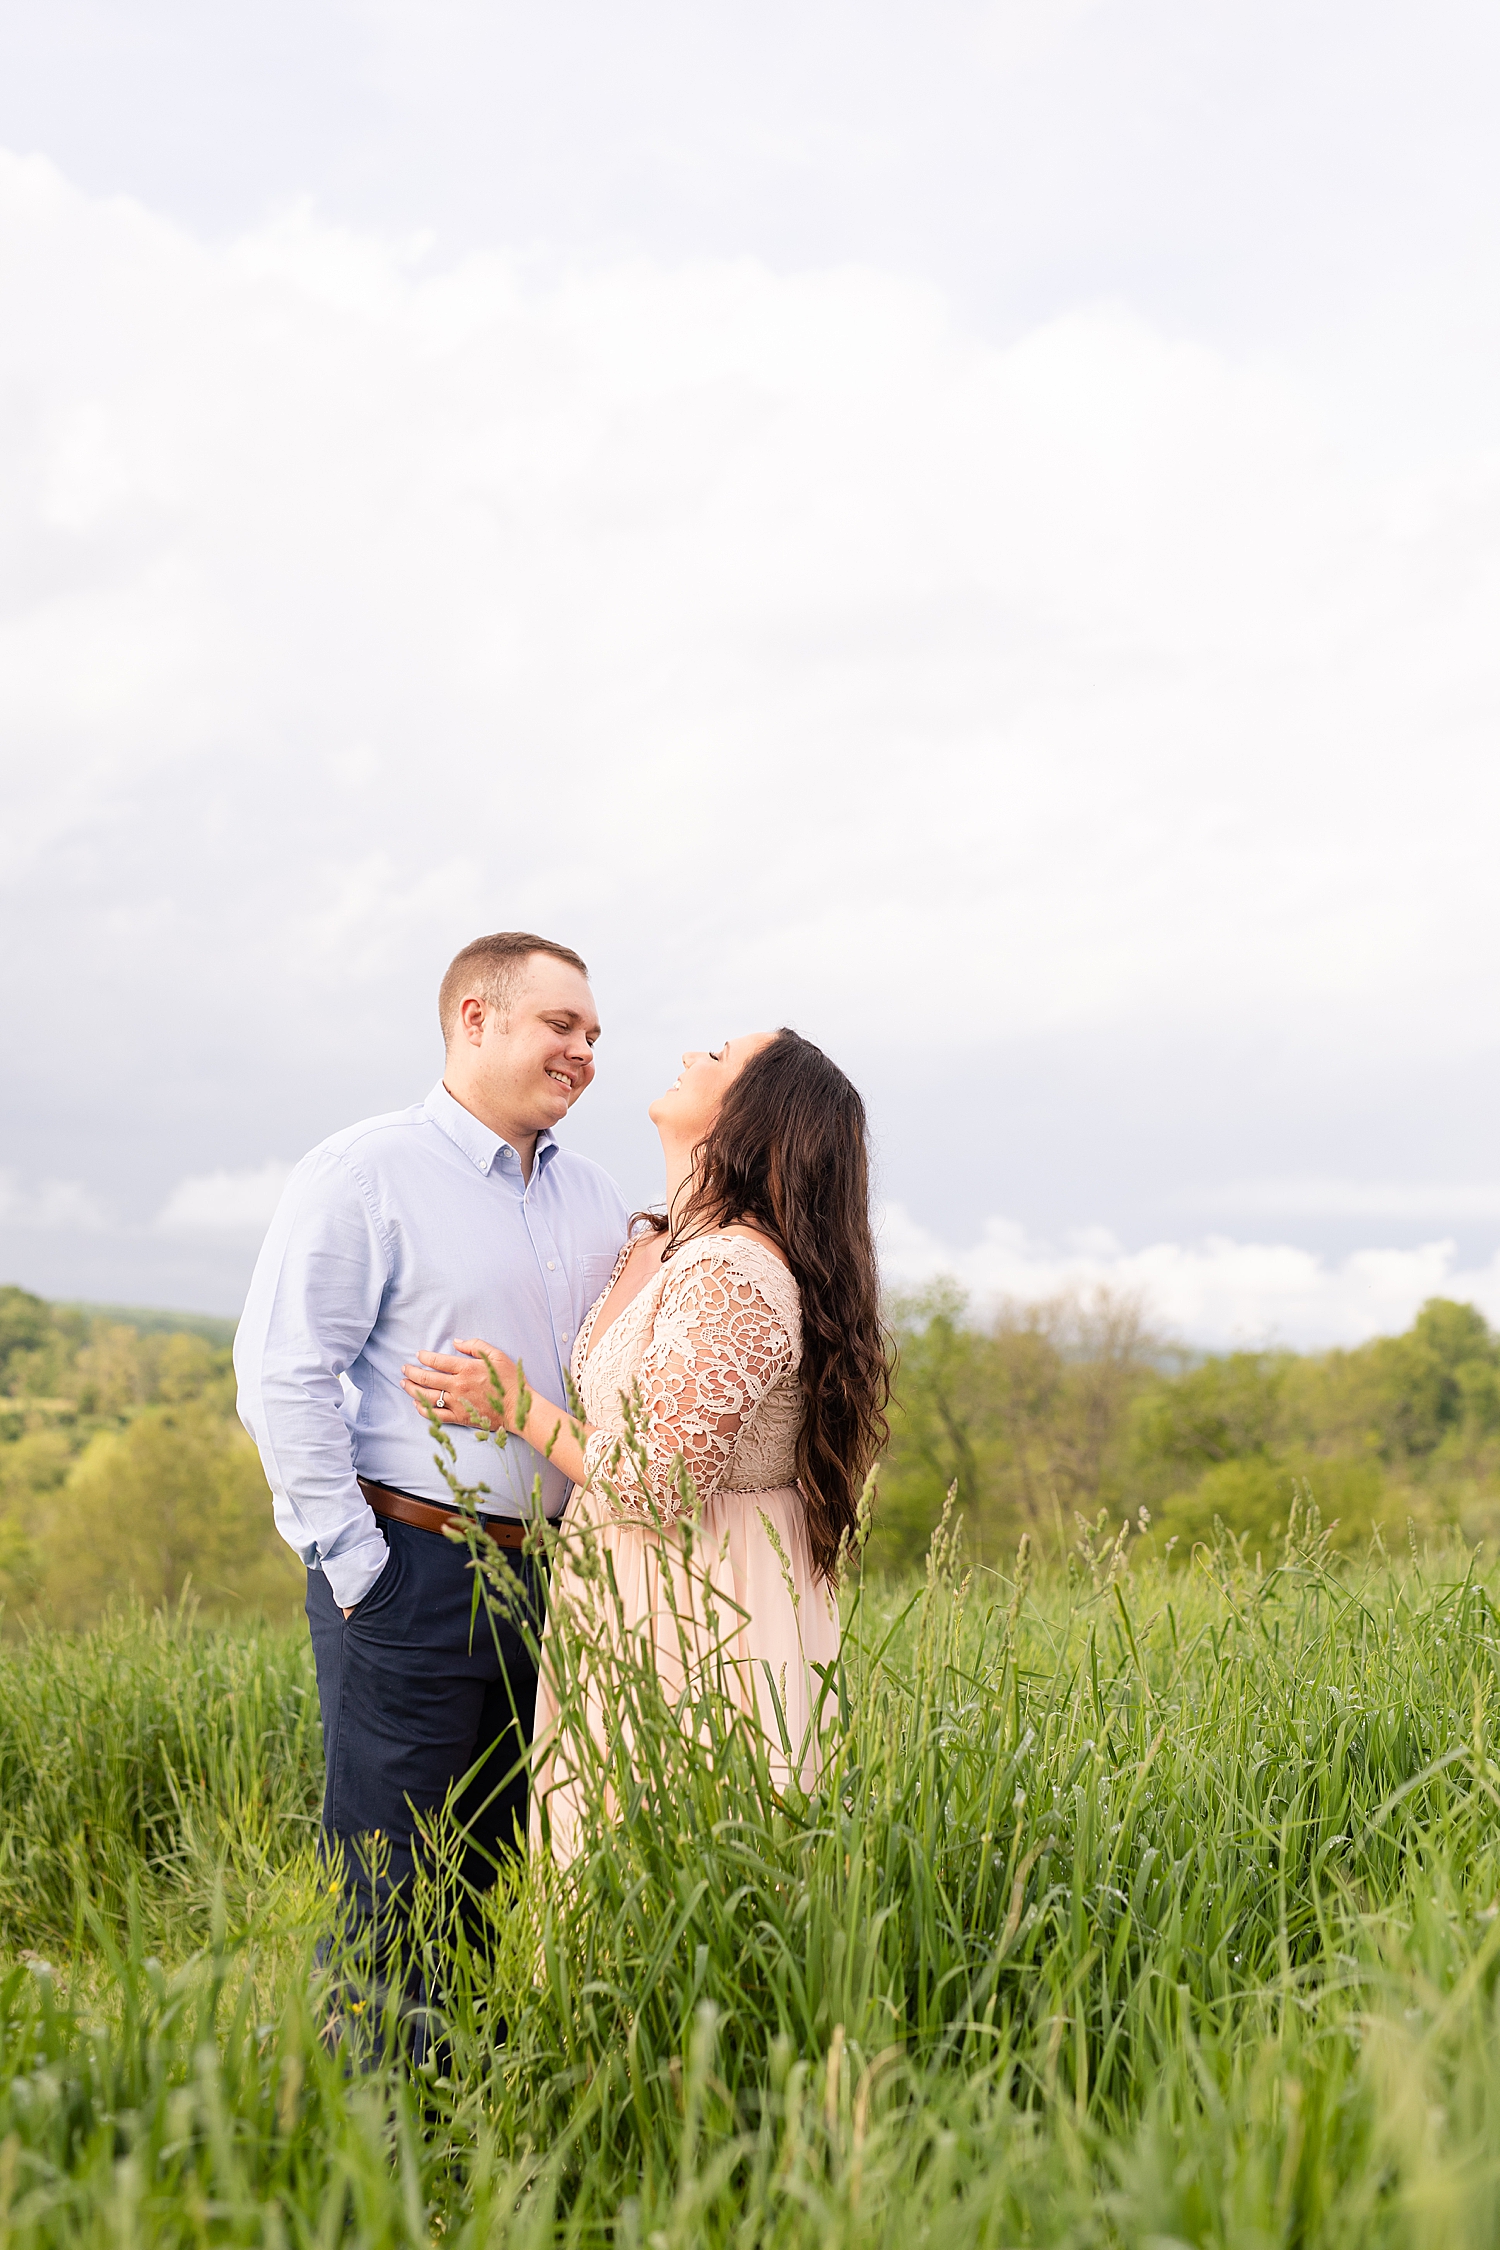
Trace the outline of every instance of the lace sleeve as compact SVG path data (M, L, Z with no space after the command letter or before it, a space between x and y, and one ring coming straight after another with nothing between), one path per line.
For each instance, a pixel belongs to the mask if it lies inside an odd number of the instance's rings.
M708 1499L726 1471L739 1436L773 1382L795 1363L795 1349L785 1321L773 1308L755 1279L722 1256L696 1259L666 1282L638 1376L646 1489L643 1493L635 1464L620 1443L621 1429L596 1428L588 1441L585 1457L592 1481L607 1475L624 1505L670 1518L683 1512L677 1464L684 1464L699 1499Z

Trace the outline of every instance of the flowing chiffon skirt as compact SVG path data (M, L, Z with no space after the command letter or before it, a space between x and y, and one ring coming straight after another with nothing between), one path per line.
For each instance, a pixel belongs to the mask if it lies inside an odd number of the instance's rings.
M620 1650L627 1671L633 1659L648 1658L670 1703L698 1684L721 1686L732 1706L759 1726L777 1784L812 1784L820 1764L819 1735L837 1709L832 1673L841 1643L836 1595L813 1571L801 1492L794 1486L764 1491L716 1491L691 1522L659 1526L622 1513L605 1495L586 1488L574 1493L553 1570L537 1697L530 1827L532 1849L540 1848L549 1829L552 1854L565 1866L592 1842L591 1826L612 1813L596 1786L592 1812L570 1733L582 1713L595 1745L607 1751L623 1721L612 1689L610 1651Z

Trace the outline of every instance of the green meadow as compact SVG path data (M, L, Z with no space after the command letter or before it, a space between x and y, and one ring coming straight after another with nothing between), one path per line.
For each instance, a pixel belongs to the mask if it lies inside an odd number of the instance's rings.
M441 2070L415 2076L391 2058L353 2075L329 2026L349 2004L313 1957L330 1905L312 1844L320 1761L310 1664L297 1632L121 1615L77 1636L43 1632L5 1646L0 1704L0 2225L5 2243L848 2245L1485 2244L1500 2238L1500 1632L1491 1581L1456 1549L1340 1562L1311 1518L1258 1565L1226 1538L1186 1570L1095 1542L1034 1576L964 1571L942 1538L922 1578L856 1590L831 1760L815 1795L778 1792L744 1740L697 1741L642 1698L621 1812L570 1889L543 1859L506 1877L478 1943L457 1939L439 1868L417 1918L448 2022Z
M617 1683L631 1738L591 1779L617 1810L569 1881L544 1856L505 1868L478 1933L463 1933L441 1823L413 1927L443 2019L437 2062L419 2073L335 1937L329 1878L314 1849L322 1760L310 1658L285 1585L266 1584L223 1397L222 1341L198 1337L208 1361L111 1317L133 1395L103 1391L94 1315L40 1315L73 1322L70 1362L23 1358L39 1387L11 1394L14 1448L45 1437L53 1481L16 1513L14 1621L0 1643L0 2244L82 2244L774 2246L1441 2245L1500 2243L1500 1582L1461 1517L1486 1490L1488 1332L1438 1313L1402 1344L1431 1379L1402 1424L1379 1419L1389 1352L1365 1385L1361 1440L1401 1521L1324 1525L1313 1479L1304 1383L1351 1384L1347 1368L1125 1359L1086 1507L1046 1464L1068 1388L1094 1380L1077 1333L1034 1331L1028 1459L981 1386L948 1401L983 1473L972 1532L919 1520L919 1478L950 1466L906 1417L892 1452L890 1516L848 1592L845 1664L830 1693L829 1759L814 1793L778 1787L762 1752L710 1701L685 1726L640 1677ZM67 1626L57 1578L67 1511L143 1454L185 1426L213 1475L207 1529L178 1514L176 1606L121 1597ZM1200 1497L1233 1405L1238 1459L1269 1464L1275 1512L1236 1528ZM959 1355L1015 1344L928 1304L907 1339ZM1045 1473L1051 1481L1007 1553L1000 1541Z

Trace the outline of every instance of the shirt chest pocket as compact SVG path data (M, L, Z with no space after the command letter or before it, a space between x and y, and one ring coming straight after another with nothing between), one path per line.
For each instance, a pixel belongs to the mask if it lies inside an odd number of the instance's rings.
M592 1307L606 1287L615 1261L613 1256L606 1254L590 1254L580 1258L578 1263L580 1308L583 1312Z

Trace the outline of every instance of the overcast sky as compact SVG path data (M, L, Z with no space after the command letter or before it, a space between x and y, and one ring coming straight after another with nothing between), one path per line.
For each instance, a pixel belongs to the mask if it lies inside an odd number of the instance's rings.
M0 696L5 1134L0 1153L0 1275L51 1294L234 1312L285 1167L329 1130L421 1097L441 1068L432 995L448 957L481 929L537 926L586 952L607 1026L598 1082L566 1129L640 1200L656 1190L656 1147L642 1110L685 1046L789 1019L845 1063L871 1102L892 1278L956 1271L982 1296L1101 1279L1146 1291L1164 1325L1193 1340L1341 1341L1400 1324L1435 1289L1472 1296L1500 1320L1496 862L1500 726L1500 18L1490 6L1104 0L511 6L509 0L58 0L0 12Z

